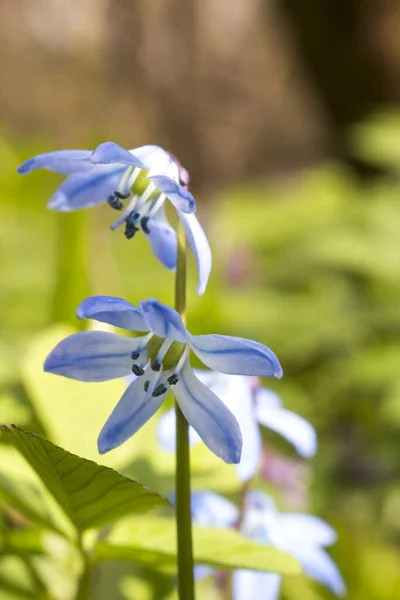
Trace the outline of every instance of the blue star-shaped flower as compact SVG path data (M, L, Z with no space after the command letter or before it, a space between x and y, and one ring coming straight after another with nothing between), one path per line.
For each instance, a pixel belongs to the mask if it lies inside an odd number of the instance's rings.
M31 158L18 167L19 174L26 174L41 167L68 176L53 195L48 204L49 209L67 212L107 202L114 208L123 212L110 229L115 229L125 223L125 235L129 240L141 229L150 241L153 252L163 265L170 269L175 269L177 258L177 235L165 216L164 205L166 198L173 204L185 230L186 237L198 264L199 277L198 294L204 294L211 268L211 253L207 238L195 215L196 205L194 198L187 188L187 173L170 154L158 146L147 145L129 151L112 142L104 142L93 151L85 150L63 150L42 154ZM130 191L142 171L146 172L147 188L139 195ZM128 200L125 208L122 200Z
M242 533L257 542L277 548L290 554L300 562L306 575L324 585L339 597L345 594L346 588L341 575L336 565L324 548L336 542L336 533L331 526L316 516L297 513L280 513L269 495L254 489L248 493L245 499L241 525ZM192 508L193 520L200 525L227 528L236 527L239 520L239 510L233 503L215 493L206 491L192 493ZM232 581L233 600L278 600L280 592L281 576L275 573L261 572L245 570L237 570L233 572ZM210 567L200 566L196 572L198 578L210 575Z
M177 312L154 299L141 302L138 308L124 300L108 296L96 296L84 300L76 311L79 318L90 318L132 331L143 332L142 336L132 338L107 332L93 331L78 333L68 337L58 344L46 359L44 367L46 371L82 381L98 382L126 376L133 372L136 377L125 392L100 433L98 444L100 453L104 453L120 445L130 437L157 411L171 388L185 418L213 453L229 463L239 463L242 447L242 436L236 418L220 399L197 378L190 365L189 356L192 350L206 366L227 374L260 375L278 378L282 376L282 369L276 356L269 348L256 342L242 338L219 335L190 335Z

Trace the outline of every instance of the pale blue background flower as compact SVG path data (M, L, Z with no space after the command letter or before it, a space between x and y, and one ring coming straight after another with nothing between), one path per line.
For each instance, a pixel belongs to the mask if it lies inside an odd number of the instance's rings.
M318 517L306 514L294 513L280 513L270 497L259 491L250 491L245 500L241 529L244 535L260 543L272 546L289 553L299 561L307 575L330 589L335 594L341 596L345 594L346 588L338 568L324 548L336 542L336 533L331 526ZM212 492L193 492L192 497L192 512L194 521L200 525L218 527L235 527L239 519L239 509L226 499ZM244 570L236 570L233 574L233 600L277 600L280 592L281 576L273 573L266 573ZM199 575L204 575L200 570Z
M143 302L137 307L124 300L108 296L96 296L84 300L76 311L79 318L90 318L132 331L143 332L140 337L127 337L107 332L93 331L77 333L61 341L47 357L44 367L46 371L82 381L103 381L126 376L133 372L137 377L128 387L100 433L98 444L100 453L106 452L120 445L135 433L156 411L172 387L176 399L186 419L209 448L228 463L237 463L240 459L242 444L242 436L236 419L221 400L197 378L190 365L189 356L191 350L209 367L228 373L281 377L282 371L278 359L268 347L250 340L213 334L209 335L193 336L186 330L178 313L173 309L153 299ZM166 361L169 350L174 356Z
M282 403L278 395L271 391L261 388L257 381L249 377L229 375L204 371L196 371L196 375L218 396L235 416L241 429L243 440L242 459L236 467L238 475L242 480L250 480L255 474L261 459L262 441L259 424L263 425L280 434L292 444L300 455L306 458L314 456L317 448L317 440L314 428L306 420L295 413L283 408ZM170 452L175 451L175 417L174 410L169 410L160 418L157 431L160 443L163 449ZM190 440L193 445L201 441L194 431L190 431Z
M19 174L25 174L42 167L68 176L53 195L48 204L49 208L65 212L89 207L106 202L123 212L111 227L113 230L124 224L126 237L131 238L141 229L149 239L154 253L161 263L169 269L175 269L177 257L177 234L168 221L164 209L165 198L169 200L175 208L184 228L189 245L197 261L199 275L198 294L204 294L211 269L211 252L206 235L195 215L196 205L193 196L180 182L180 167L175 159L166 151L156 145L147 145L129 151L111 142L104 142L93 151L85 150L62 150L39 155L26 160L18 169ZM148 186L140 196L130 191L142 170L147 171ZM124 210L122 199L128 200Z

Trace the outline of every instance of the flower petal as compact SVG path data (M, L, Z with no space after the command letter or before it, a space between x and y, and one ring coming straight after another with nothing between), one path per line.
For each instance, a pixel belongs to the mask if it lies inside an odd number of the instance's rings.
M142 169L145 168L141 160L133 153L134 151L131 152L112 142L104 142L97 147L93 152L91 156L91 162L95 164L110 165L108 164L128 165Z
M242 338L215 334L207 335L190 336L190 342L193 350L202 362L211 369L228 374L262 376L282 378L282 370L279 361L273 352L267 347L254 341Z
M185 233L187 240L196 260L198 269L199 279L197 290L198 295L203 295L207 285L212 265L212 258L211 251L208 240L196 216L193 213L188 215L181 212L179 216L185 231Z
M175 452L176 448L176 418L174 409L170 409L162 415L157 424L157 438L162 449L166 452ZM189 426L189 442L191 446L197 446L201 441L201 439L193 428Z
M139 309L125 300L110 296L94 296L84 300L78 307L76 312L79 319L89 318L125 329L133 331L148 331L148 328Z
M295 547L286 548L286 550L300 562L305 572L308 576L324 585L334 593L339 596L343 596L346 592L346 587L340 572L337 566L331 557L322 549L309 546L306 544L299 544Z
M36 169L43 168L62 174L68 175L81 172L91 168L90 156L93 153L89 150L61 150L42 154L32 157L19 166L16 171L20 174L26 174Z
M336 531L328 524L317 516L307 514L295 513L284 513L279 516L279 528L283 537L287 540L291 540L290 544L294 545L296 541L300 544L304 543L315 546L329 546L335 543L337 539Z
M191 508L193 520L196 524L203 526L225 528L234 527L239 519L239 510L236 505L229 501L225 498L213 492L205 491L194 491L191 495Z
M161 303L155 299L151 298L140 303L140 308L142 311L148 329L161 338L168 338L176 341L185 342L187 341L187 332L179 315L175 310Z
M76 333L66 338L59 343L48 356L44 364L45 371L81 381L92 382L99 382L126 376L131 374L132 360L130 355L141 342L142 338L129 338L106 332L92 331Z
M260 390L256 396L256 413L258 421L265 426L281 435L290 442L301 456L308 458L314 456L317 450L317 438L315 430L310 423L300 416L295 413L280 407L274 408L271 404L268 390Z
M153 252L162 264L171 270L176 268L177 258L177 236L175 231L168 222L164 215L159 210L157 215L149 221L147 227L149 231L147 235L151 244Z
M255 417L251 389L251 385L248 379L242 376L227 376L231 380L228 393L225 397L220 396L222 400L235 416L239 424L242 433L243 441L242 453L240 463L235 467L239 478L243 481L248 481L256 474L260 461L261 456L262 442L258 424Z
M92 206L106 201L108 197L117 189L123 173L127 168L113 165L107 166L93 167L86 172L73 175L63 182L49 201L48 208L64 212L71 211Z
M280 591L281 577L274 573L261 573L256 571L242 570L234 570L232 577L232 586L233 600L278 600Z
M175 396L182 412L188 422L196 431L211 451L228 463L238 463L240 459L242 446L242 438L239 426L236 419L215 394L199 381L191 369L190 364L186 362L179 376L179 380L174 389Z
M190 214L195 212L196 208L195 200L191 193L171 178L164 175L150 175L147 177L151 180L158 190L165 194L178 211L181 212Z
M177 163L169 153L159 146L153 145L146 145L130 151L144 164L144 169L149 171L149 176L158 175L163 175L168 177L179 183L179 168Z
M148 369L143 376L134 380L127 389L108 419L101 432L98 439L98 450L101 455L119 446L133 435L145 424L161 405L168 392L158 397L148 396L144 386L147 380L150 388L155 378L160 375L156 372Z

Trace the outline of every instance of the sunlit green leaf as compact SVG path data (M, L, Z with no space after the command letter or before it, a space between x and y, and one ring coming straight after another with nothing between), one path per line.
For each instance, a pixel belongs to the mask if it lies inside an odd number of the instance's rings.
M166 500L154 493L148 491L138 483L120 475L116 471L71 454L41 437L28 433L16 427L2 427L2 436L16 447L35 471L49 491L77 528L81 530L110 523L127 514L145 512L154 507L166 504Z
M203 528L194 526L193 530L194 534L194 551L195 561L200 564L207 564L217 568L223 568L230 569L239 568L271 571L289 575L296 575L302 570L295 559L283 552L248 540L235 530ZM169 518L133 518L118 525L107 540L99 544L96 551L96 560L128 560L136 563L156 566L167 568L174 568L176 559L176 524L174 520Z

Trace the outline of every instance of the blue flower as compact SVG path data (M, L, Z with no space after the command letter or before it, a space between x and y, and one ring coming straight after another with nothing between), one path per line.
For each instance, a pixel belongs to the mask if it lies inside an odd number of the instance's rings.
M261 459L262 441L259 423L280 434L292 444L300 455L307 458L314 456L317 448L317 443L315 430L305 419L282 407L282 403L278 395L271 391L261 388L258 382L249 377L229 375L204 371L196 371L196 375L205 384L223 401L226 406L235 416L241 429L243 440L243 446L241 460L236 469L239 477L244 481L251 479L256 473ZM175 451L175 418L174 411L167 411L161 418L158 425L158 438L163 449L170 452ZM200 442L200 439L193 430L189 432L192 445Z
M119 446L136 432L159 408L171 388L185 418L213 453L229 463L239 463L241 454L242 438L237 420L216 395L197 378L190 366L189 357L192 350L207 367L229 374L258 375L281 377L282 371L278 360L272 351L264 345L242 338L212 334L194 336L187 331L178 313L154 299L141 302L138 308L124 300L108 296L96 296L84 300L76 311L79 319L90 318L131 331L142 332L140 337L127 337L108 332L92 331L78 333L68 337L58 344L46 359L44 366L45 371L82 381L98 382L126 376L133 373L136 377L125 392L100 433L98 442L99 452L104 453Z
M197 261L199 274L198 294L204 294L211 268L211 253L208 241L202 228L194 213L196 209L195 200L187 188L188 180L188 173L173 156L158 146L147 145L129 151L111 142L104 142L93 151L85 150L62 150L39 155L29 159L16 169L21 174L26 174L41 167L68 176L53 195L48 204L48 208L66 212L88 207L107 202L114 208L123 212L110 228L114 230L125 223L125 236L130 240L140 229L148 237L154 253L163 265L170 269L175 269L177 257L177 236L166 217L164 209L165 198L169 200L175 208L185 230L186 236ZM146 177L147 187L140 195L130 190L144 170ZM128 200L125 208L122 200Z
M299 561L307 575L325 586L338 596L344 595L346 591L345 585L338 568L324 548L336 542L336 532L326 522L315 516L296 513L279 513L272 499L261 491L252 491L246 496L241 528L243 534L257 542L268 545L289 553ZM200 525L226 528L236 526L239 519L239 510L234 504L212 492L194 492L192 496L192 512L194 521ZM280 591L281 576L275 573L237 570L233 574L233 600L258 600L262 598L268 600L278 600ZM210 571L199 571L197 575L207 575Z

